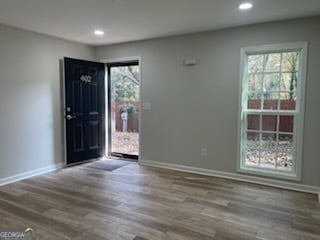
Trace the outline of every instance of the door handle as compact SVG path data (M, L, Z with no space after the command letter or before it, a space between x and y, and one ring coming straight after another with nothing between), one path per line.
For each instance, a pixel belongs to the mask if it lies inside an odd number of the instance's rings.
M70 120L74 118L76 118L76 116L68 115L65 117L67 120Z

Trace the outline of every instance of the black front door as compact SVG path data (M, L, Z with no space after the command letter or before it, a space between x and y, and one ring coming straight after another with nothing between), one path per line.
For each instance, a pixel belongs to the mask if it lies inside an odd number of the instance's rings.
M94 158L105 156L105 87L104 83L105 67L103 63L99 63L67 58L64 59L65 69L65 110L66 132L66 138L67 164L71 164L78 163L82 161Z

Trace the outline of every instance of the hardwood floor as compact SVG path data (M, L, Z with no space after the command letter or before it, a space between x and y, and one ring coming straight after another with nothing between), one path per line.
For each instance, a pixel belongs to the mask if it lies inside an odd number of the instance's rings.
M0 187L0 227L33 227L37 233L37 239L42 240L70 239L75 240L99 240L103 239L120 240L189 240L264 239L277 240L320 239L320 207L316 195L302 193L217 178L177 172L169 170L145 167L133 163L111 172L92 169L83 165L69 168L12 184Z

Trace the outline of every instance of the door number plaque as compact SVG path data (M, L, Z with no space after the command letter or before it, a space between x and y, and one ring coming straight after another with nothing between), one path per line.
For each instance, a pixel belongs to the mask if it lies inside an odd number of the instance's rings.
M81 81L85 83L90 83L92 81L92 77L88 75L82 75L80 78Z

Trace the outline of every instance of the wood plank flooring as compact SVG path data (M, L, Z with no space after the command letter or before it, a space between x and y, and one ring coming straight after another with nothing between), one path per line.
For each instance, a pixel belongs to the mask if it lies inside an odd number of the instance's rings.
M83 165L64 169L48 174L0 187L0 228L11 227L33 227L37 233L37 240L99 240L103 239L114 240L228 240L256 239L285 240L320 239L320 207L316 195L284 190L252 184L161 169L140 166L133 163L112 172L91 169Z

